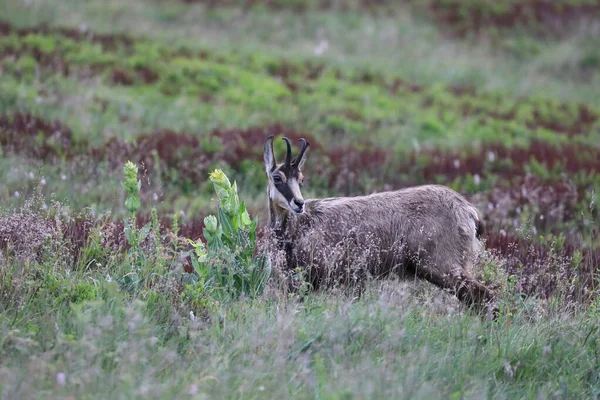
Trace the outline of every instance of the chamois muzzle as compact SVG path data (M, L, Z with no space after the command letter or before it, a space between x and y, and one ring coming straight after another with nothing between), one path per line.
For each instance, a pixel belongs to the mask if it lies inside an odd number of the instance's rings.
M304 200L298 199L293 199L293 201L289 203L294 213L298 214L302 214L304 211Z

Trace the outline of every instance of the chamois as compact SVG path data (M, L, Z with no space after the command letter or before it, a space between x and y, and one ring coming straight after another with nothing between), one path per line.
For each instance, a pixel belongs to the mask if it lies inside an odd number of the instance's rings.
M284 260L289 271L298 268L308 273L310 282L315 288L341 281L348 283L360 280L367 275L379 277L394 273L404 277L422 278L442 288L449 289L464 303L484 309L494 300L493 291L473 278L469 272L482 246L478 238L482 229L482 214L461 195L448 187L437 185L425 185L363 196L313 199L304 200L300 190L304 178L302 172L307 156L309 145L305 139L298 139L302 144L300 152L293 160L290 140L283 138L287 145L285 163L276 163L273 148L273 135L265 141L264 160L268 182L269 226L273 241L271 252L272 259Z

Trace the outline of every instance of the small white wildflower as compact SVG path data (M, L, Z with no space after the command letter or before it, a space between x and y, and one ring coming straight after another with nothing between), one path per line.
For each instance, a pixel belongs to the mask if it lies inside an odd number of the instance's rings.
M14 197L17 198L19 198L20 197L20 193L17 191L14 192Z
M46 181L45 177L42 177L41 181L40 179L40 184L42 185L46 185L47 181Z
M29 172L28 175L29 179L34 179L35 176L33 172Z
M477 174L476 173L473 177L474 183L475 185L479 185L481 180L479 175Z
M41 209L44 211L48 210L48 207L46 203L44 203L41 205Z
M58 385L63 386L66 384L66 377L65 373L61 372L60 372L56 374L56 381Z
M318 45L314 48L314 53L316 56L320 56L323 55L328 48L328 41L326 40L321 40Z
M153 200L156 201L158 200L158 195L155 193L153 193Z
M490 150L487 154L487 158L489 162L493 162L495 159L495 153L491 151Z
M190 311L189 314L190 318L192 321L196 319L194 318L196 318L194 313L192 312L194 311Z
M183 217L185 217L186 214L185 213L182 209L180 212L180 216Z
M96 262L96 267L101 268L102 266L102 264L98 262Z
M494 209L494 204L491 202L489 202L488 205L488 210L491 211Z
M528 193L527 189L524 187L521 188L521 193L522 197L527 197Z
M520 214L521 212L521 208L519 207L518 206L515 210L517 214Z
M59 332L59 327L57 323L55 321L54 323L54 327L56 332Z
M516 365L514 368L508 361L504 360L503 359L504 369L505 374L508 378L512 379L514 375L516 369Z
M539 219L543 221L545 217L544 216L542 213L539 218L541 218Z
M504 229L501 229L499 232L502 237L506 237L507 233Z
M542 355L546 356L550 354L552 350L552 347L549 345L543 347Z
M457 159L456 158L453 162L454 168L456 169L460 168L460 161Z
M196 394L197 394L198 388L196 384L193 384L189 386L188 391L188 395L192 396Z
M68 177L64 174L61 174L61 180L65 181L67 178Z
M261 386L258 387L258 390L262 392L265 391L265 387L261 385Z
M107 274L106 279L105 277L106 282L110 283L112 280L111 276L109 275L111 274Z

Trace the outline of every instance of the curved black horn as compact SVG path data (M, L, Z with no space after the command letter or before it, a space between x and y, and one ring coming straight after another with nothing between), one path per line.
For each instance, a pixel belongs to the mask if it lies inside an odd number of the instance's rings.
M286 166L290 166L291 160L291 152L292 152L291 148L291 144L288 138L287 137L283 137L283 140L286 142L287 146L287 151L286 155L285 164Z
M307 141L303 138L298 139L302 144L302 145L301 149L298 155L293 161L292 163L295 164L299 162L302 158L308 146L308 145Z

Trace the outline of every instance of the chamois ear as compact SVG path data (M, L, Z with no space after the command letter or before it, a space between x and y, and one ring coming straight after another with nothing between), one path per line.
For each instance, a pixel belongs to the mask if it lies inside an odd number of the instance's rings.
M266 173L269 174L276 168L276 161L274 155L273 146L273 142L274 136L270 136L266 141L264 147L264 161L265 165Z
M298 170L302 169L307 158L307 151L309 147L309 143L303 138L302 138L298 140L302 142L302 146L300 152L297 157L293 160L292 164L297 165Z

